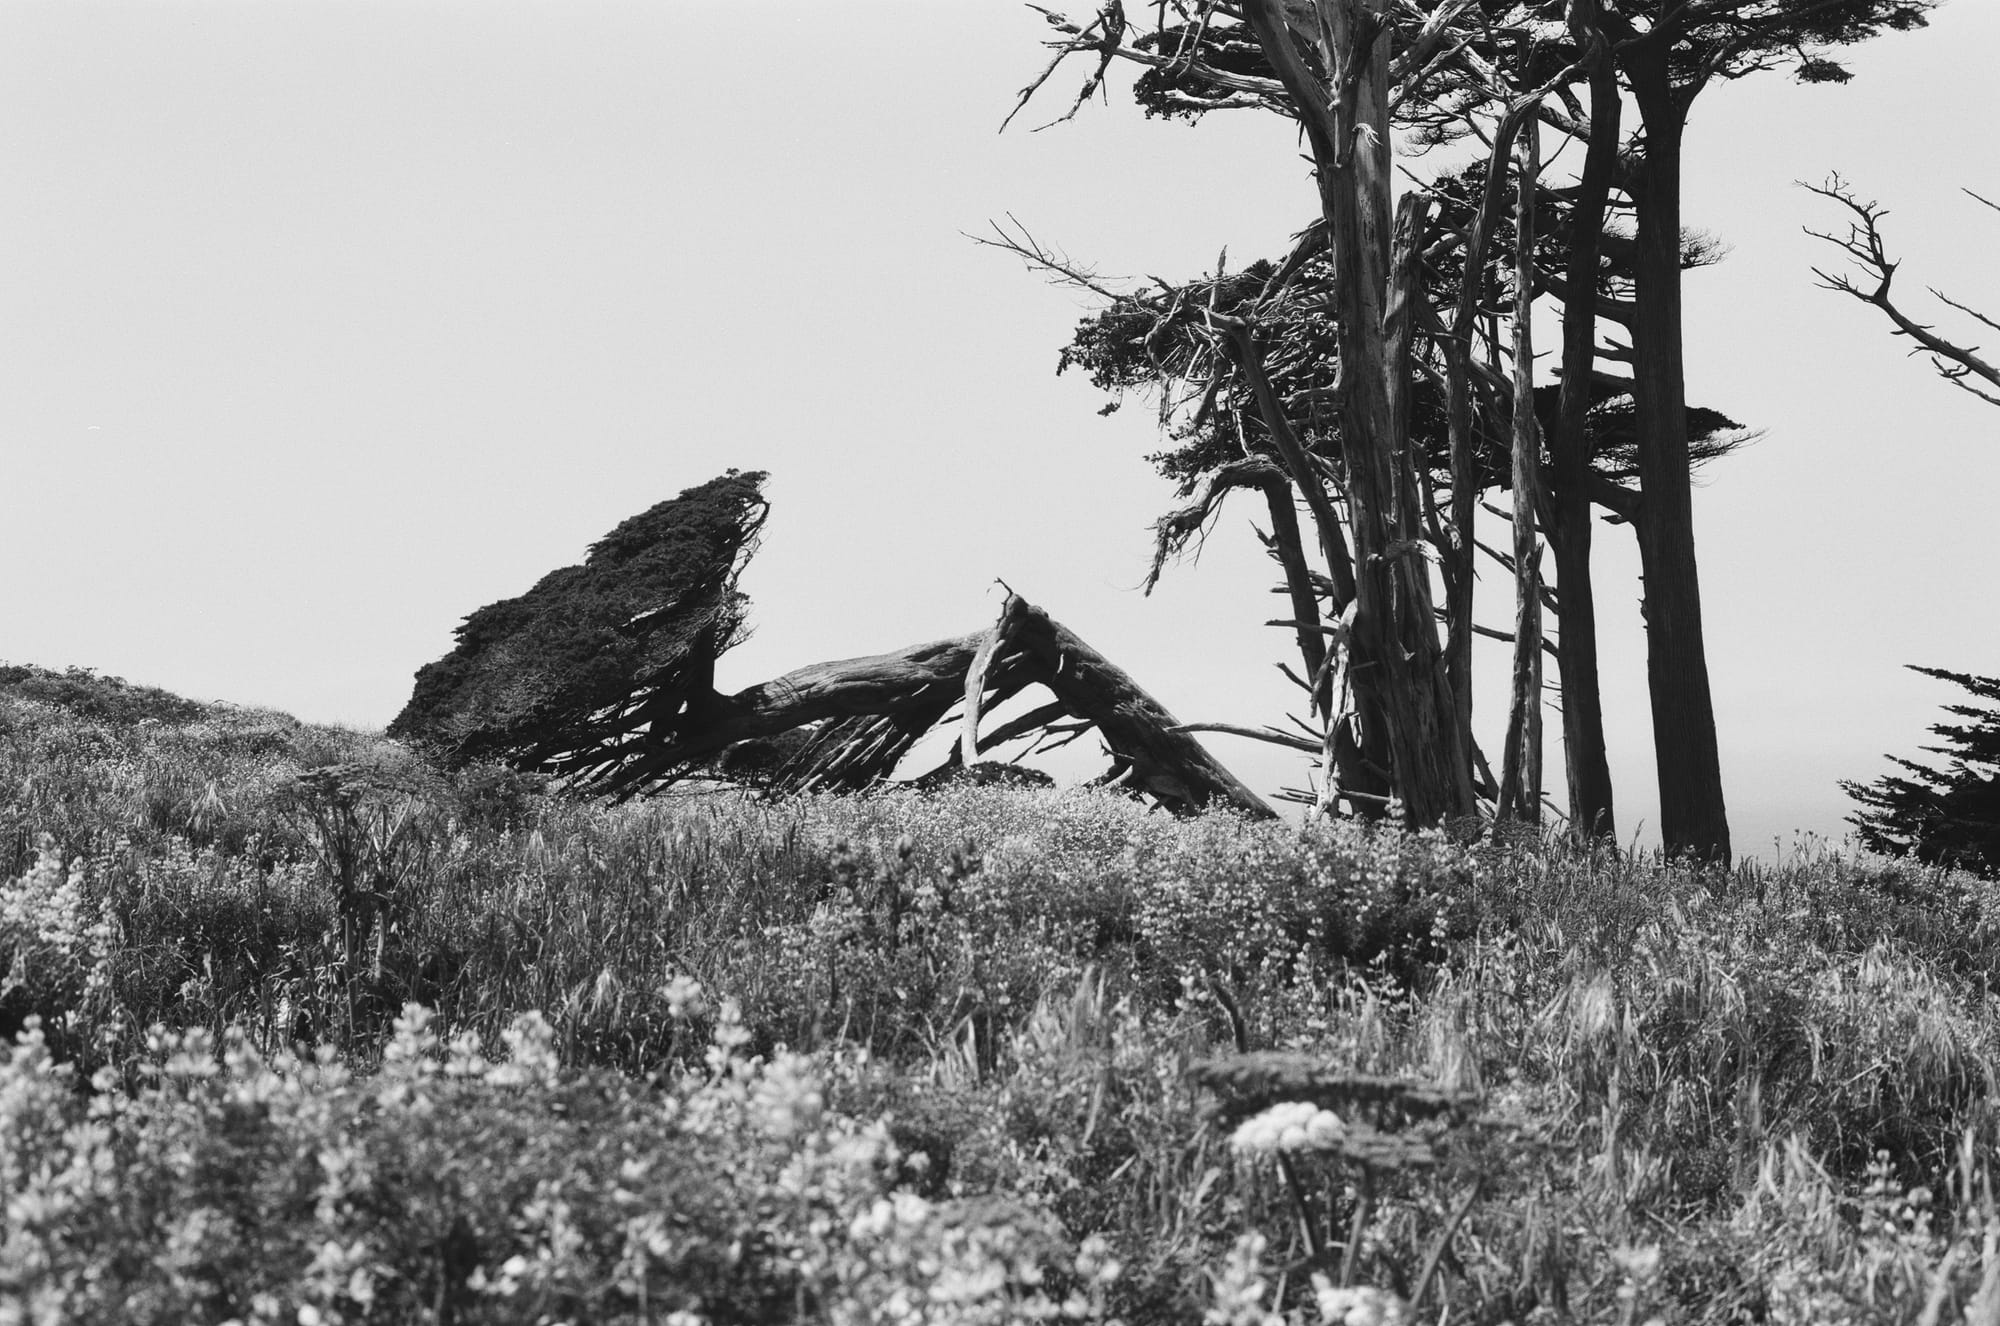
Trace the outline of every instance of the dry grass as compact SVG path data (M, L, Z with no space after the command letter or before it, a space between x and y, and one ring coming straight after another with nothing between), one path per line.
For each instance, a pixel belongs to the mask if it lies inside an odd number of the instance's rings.
M0 1237L0 1321L114 1279L168 1320L247 1320L308 1305L329 1320L730 1319L730 1292L776 1320L1009 1320L1036 1304L1130 1322L1388 1320L1418 1297L1426 1321L1989 1322L2000 1306L1991 1179L2000 893L1972 879L1826 853L1729 875L1541 843L1485 849L1361 828L1175 820L1105 795L982 788L773 803L709 794L614 808L573 803L503 771L437 775L375 737L126 695L93 707L0 690L0 1030L37 1029L0 1070L10 1191L44 1193L53 1206L10 1205ZM833 1201L860 1233L828 1244L766 1219L787 1167L850 1129L880 1128L876 1167ZM542 1054L553 1077L424 1076L457 1122L425 1132L424 1154L364 1123L415 1062L509 1054ZM620 1279L641 1216L679 1204L722 1222L685 1245L691 1269L731 1248L755 1292L689 1269L683 1282ZM832 1120L777 1147L748 1113L688 1132L684 1116L808 1083ZM569 1250L537 1294L459 1294L467 1277L544 1255L559 1189ZM1232 1145L1259 1110L1332 1116L1270 1147ZM279 1151L358 1155L339 1202ZM579 1178L644 1161L679 1175L670 1191ZM1353 1093L1459 1101L1430 1125ZM598 1162L563 1114L597 1120L623 1150ZM1293 1064L1246 1098L1221 1064ZM358 1239L372 1299L328 1279ZM169 1218L193 1193L216 1215L204 1231ZM954 1300L934 1280L945 1264L981 1278ZM939 1249L926 1269L884 1251L897 1239ZM549 1139L503 1161L497 1138ZM411 1190L411 1164L454 1178ZM77 1252L115 1233L114 1261Z

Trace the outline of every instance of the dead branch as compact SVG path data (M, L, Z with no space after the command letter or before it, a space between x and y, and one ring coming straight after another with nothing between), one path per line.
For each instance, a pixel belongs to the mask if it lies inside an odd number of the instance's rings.
M1212 732L1243 737L1317 755L1322 753L1322 741L1298 736L1267 727L1256 728L1224 723L1180 724L1174 731L1183 733L1200 732Z
M1007 219L1016 233L1010 234L1002 223L989 221L994 239L965 232L965 237L984 247L991 247L1014 254L1032 267L1048 273L1061 283L1087 290L1109 301L1120 302L1143 298L1138 295L1119 293L1102 284L1094 271L1080 266L1034 238L1023 224L1009 212Z
M1859 283L1849 273L1831 273L1819 268L1812 269L1820 288L1848 295L1881 310L1897 328L1893 335L1909 337L1918 344L1911 354L1928 353L1934 370L1947 381L1991 404L2000 407L2000 397L1973 385L1974 377L2000 388L2000 369L1977 355L1979 347L1959 344L1936 334L1929 325L1915 321L1894 302L1891 291L1900 264L1889 257L1879 223L1889 212L1874 201L1862 202L1837 173L1820 186L1800 182L1800 187L1842 205L1851 217L1845 236L1805 228L1805 233L1844 252L1865 279ZM1931 287L1931 293L1950 307L1968 315L1989 328L2000 330L2000 323ZM1990 208L1996 205L1966 189L1968 195Z
M1160 517L1154 524L1155 544L1153 560L1143 586L1143 592L1149 595L1156 586L1167 560L1183 550L1189 542L1199 537L1218 512L1228 493L1241 488L1263 488L1270 484L1286 482L1284 471L1272 461L1255 455L1220 466L1206 478L1189 503Z

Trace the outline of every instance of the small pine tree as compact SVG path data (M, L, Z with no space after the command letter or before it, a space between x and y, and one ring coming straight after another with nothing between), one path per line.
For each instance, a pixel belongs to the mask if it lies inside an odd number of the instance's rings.
M1891 755L1912 777L1886 776L1867 786L1843 780L1842 788L1866 808L1851 817L1865 846L1876 851L1913 855L1928 863L1954 866L1989 878L2000 879L2000 709L1958 704L1945 706L1948 712L1970 721L1964 724L1940 723L1929 730L1948 744L1923 749L1950 758L1949 768L1940 770ZM2000 679L1912 666L1914 671L1957 684L1982 701L2000 702Z

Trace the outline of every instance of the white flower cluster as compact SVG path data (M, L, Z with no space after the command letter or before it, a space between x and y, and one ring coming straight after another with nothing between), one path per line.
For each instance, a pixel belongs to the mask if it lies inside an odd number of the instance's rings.
M1230 1143L1235 1151L1245 1155L1330 1149L1345 1135L1346 1126L1339 1116L1310 1102L1291 1101L1276 1104L1244 1121L1233 1133Z
M662 987L661 993L668 1003L669 1015L676 1021L699 1015L706 1011L705 992L700 982L691 976L681 972L676 975Z
M52 838L45 834L38 837L38 861L27 873L14 880L0 879L0 956L8 964L0 974L0 994L42 982L87 988L105 983L113 929L107 921L94 918L85 891L85 865L79 858L67 868Z
M1203 1316L1204 1326L1301 1326L1304 1319L1300 1309L1282 1313L1264 1302L1272 1287L1262 1264L1269 1243L1261 1233L1252 1232L1239 1237L1219 1267L1211 1273L1210 1304ZM1415 1317L1408 1303L1389 1291L1367 1286L1336 1287L1325 1274L1314 1273L1311 1279L1318 1319L1322 1326L1414 1326Z
M807 1056L780 1050L766 1066L751 1091L754 1116L767 1134L779 1138L788 1138L800 1134L817 1123L824 1108L824 1098L815 1066Z
M1262 1271L1262 1260L1269 1241L1261 1234L1253 1231L1238 1238L1219 1269L1212 1274L1210 1304L1203 1316L1203 1326L1285 1326L1285 1318L1265 1305L1264 1299L1270 1287Z
M313 1202L302 1246L310 1260L282 1276L242 1269L244 1311L226 1326L344 1326L390 1313L409 1300L398 1224L378 1219L383 1191L404 1191L398 1167L418 1156L485 1167L507 1161L469 1155L451 1112L468 1107L508 1118L561 1120L535 1097L563 1084L557 1031L541 1013L521 1013L500 1036L506 1050L488 1062L475 1032L442 1037L431 1009L406 1005L376 1075L356 1078L327 1046L306 1060L290 1050L264 1055L241 1029L148 1032L139 1094L127 1096L109 1067L91 1104L80 1103L68 1069L54 1064L35 1024L0 1056L0 1276L41 1302L23 1321L113 1319L89 1307L105 1294L94 1285L104 1254L139 1229L162 1303L201 1302L213 1266L228 1265L245 1232L230 1211L195 1206L169 1220L164 1235L128 1216L188 1164L217 1120L230 1120L299 1162ZM930 1200L898 1184L914 1163L899 1152L885 1119L849 1117L837 1108L845 1084L868 1071L863 1051L746 1057L751 1035L733 1001L716 1000L712 1073L690 1068L620 1105L614 1172L537 1176L531 1199L484 1214L482 1243L496 1253L469 1271L464 1285L508 1321L552 1303L602 1302L603 1282L671 1326L704 1326L703 1301L660 1302L650 1296L681 1283L688 1257L718 1250L722 1233L659 1201L694 1154L717 1166L755 1212L754 1233L734 1226L733 1260L755 1248L757 1278L800 1283L829 1326L1009 1326L1069 1322L1114 1326L1108 1311L1123 1270L1102 1237L1072 1250L1060 1224L1041 1205ZM503 1250L491 1238L502 1222L512 1231ZM643 1139L657 1133L669 1143L653 1154ZM524 1174L514 1169L494 1181L512 1188ZM357 1111L383 1127L349 1127ZM665 1187L650 1178L659 1163L669 1166ZM0 1291L0 1326L14 1320Z
M506 1061L489 1068L485 1076L488 1082L506 1086L553 1086L559 1078L560 1056L556 1048L556 1030L539 1010L531 1010L517 1015L500 1035L509 1053Z
M1335 1287L1325 1275L1316 1273L1312 1278L1316 1304L1321 1322L1328 1326L1407 1326L1415 1320L1408 1303L1388 1290L1365 1286Z

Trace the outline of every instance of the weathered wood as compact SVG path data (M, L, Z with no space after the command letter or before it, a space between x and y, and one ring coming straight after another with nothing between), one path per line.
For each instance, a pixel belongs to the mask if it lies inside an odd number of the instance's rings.
M878 655L813 664L715 701L705 723L681 726L677 737L662 742L631 738L575 771L588 789L625 797L712 772L715 760L735 745L819 723L823 725L771 780L781 789L852 789L884 781L921 735L947 721L954 706L975 714L1038 683L1053 693L1056 701L980 737L977 718L960 717L958 762L968 765L998 741L1054 731L1063 719L1097 730L1124 771L1124 783L1175 811L1191 812L1222 804L1261 818L1273 815L1268 806L1180 728L1180 722L1123 671L1039 608L1011 594L991 630ZM977 704L972 710L975 673L983 673Z
M984 635L975 635L920 644L884 654L811 664L729 696L713 698L702 721L683 722L672 736L653 731L632 737L572 769L557 765L556 772L576 774L588 789L623 796L665 785L702 771L706 764L737 743L775 735L829 720L882 719L903 715L922 720L918 734L941 721L962 696L965 678ZM838 753L810 744L790 765L806 760L827 764Z
M889 780L916 743L959 713L957 740L947 765L973 766L982 752L1004 741L1039 736L1044 750L1096 728L1112 754L1114 775L1166 807L1185 812L1222 804L1264 818L1272 811L1180 728L1179 721L1121 670L1048 615L1011 592L989 630L868 656L814 663L726 696L714 690L715 661L740 636L746 601L734 586L768 511L758 490L763 476L733 473L626 521L595 546L585 565L557 570L525 595L484 607L467 619L453 653L421 670L412 700L390 731L450 762L491 757L561 777L576 790L626 799L692 778L749 783L776 791L855 790ZM982 716L1037 683L1054 693L1055 700L982 735Z
M1282 0L1245 0L1243 16L1298 109L1314 162L1332 263L1341 383L1340 432L1356 580L1353 683L1363 708L1383 715L1395 789L1412 824L1433 824L1473 811L1469 767L1432 617L1426 568L1420 554L1423 524L1407 481L1409 438L1398 430L1395 342L1385 332L1390 311L1406 305L1393 244L1391 145L1395 132L1389 113L1390 35L1376 0L1314 0L1299 30ZM1364 723L1365 741L1378 735Z
M1513 333L1512 506L1513 556L1516 573L1516 607L1509 707L1496 818L1539 824L1541 812L1542 721L1542 619L1541 548L1537 528L1542 444L1534 403L1532 309L1535 296L1536 190L1540 168L1538 124L1530 119L1517 137Z
M996 630L1027 656L1032 676L1078 717L1094 724L1113 754L1133 764L1126 781L1171 809L1190 812L1220 803L1260 817L1274 816L1268 806L1207 752L1195 738L1177 730L1181 723L1128 675L1045 612L1017 596L1009 596Z
M984 636L968 668L963 695L963 723L960 747L961 762L967 766L976 764L979 753L979 726L989 672L1001 642L998 626Z

